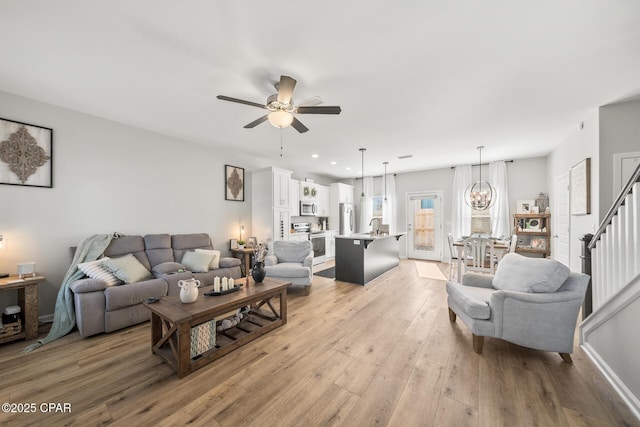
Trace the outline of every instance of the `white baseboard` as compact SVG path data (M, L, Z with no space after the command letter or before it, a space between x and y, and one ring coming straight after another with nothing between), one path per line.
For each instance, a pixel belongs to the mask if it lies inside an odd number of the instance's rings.
M640 402L626 386L593 347L588 343L581 346L585 352L596 366L602 373L609 382L627 405L638 420L640 420Z

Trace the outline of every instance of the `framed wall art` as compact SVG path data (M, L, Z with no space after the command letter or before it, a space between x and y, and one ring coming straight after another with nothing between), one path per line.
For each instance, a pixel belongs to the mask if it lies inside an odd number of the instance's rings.
M244 201L244 168L229 165L225 165L225 200L238 201Z
M518 200L517 203L516 209L516 213L521 214L528 214L532 213L532 209L535 204L535 200Z
M0 184L52 188L53 165L52 161L53 129L0 118Z
M571 168L570 175L570 209L571 215L583 215L590 214L590 158L586 158Z

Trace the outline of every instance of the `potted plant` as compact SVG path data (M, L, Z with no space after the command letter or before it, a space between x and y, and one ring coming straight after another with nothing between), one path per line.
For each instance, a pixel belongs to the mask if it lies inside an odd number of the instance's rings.
M245 241L243 240L239 240L237 241L238 245L239 250L240 249L244 249Z

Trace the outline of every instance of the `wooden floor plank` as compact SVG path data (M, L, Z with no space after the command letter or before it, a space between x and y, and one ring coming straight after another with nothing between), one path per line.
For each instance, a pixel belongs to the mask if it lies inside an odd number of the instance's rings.
M481 426L640 426L617 394L578 345L573 354L574 364L565 364L557 354L536 351L487 337L482 355L472 352L471 332L461 321L449 322L443 281L418 278L413 260L402 260L398 267L363 287L316 276L309 296L293 291L287 295L290 322L181 379L150 350L150 329L148 323L82 340L76 331L29 354L21 353L28 341L0 345L0 399L9 402L70 402L72 413L0 413L0 425L14 426L41 425L53 426L72 425L196 425L222 427L246 425L275 426L294 425L317 426L429 426L458 425ZM441 270L447 272L449 267L440 263Z

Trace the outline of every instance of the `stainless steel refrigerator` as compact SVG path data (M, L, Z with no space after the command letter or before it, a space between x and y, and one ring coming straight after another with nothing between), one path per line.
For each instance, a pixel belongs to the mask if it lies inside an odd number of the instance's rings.
M339 235L349 235L355 232L355 219L354 208L353 204L349 203L339 203Z

